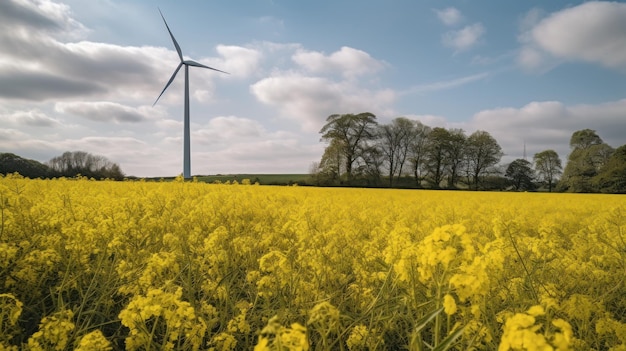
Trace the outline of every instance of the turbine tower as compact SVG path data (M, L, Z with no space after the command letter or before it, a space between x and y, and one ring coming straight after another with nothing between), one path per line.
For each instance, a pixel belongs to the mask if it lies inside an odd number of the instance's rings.
M179 56L180 62L178 66L160 94L152 105L154 106L175 78L181 67L184 66L185 70L185 84L184 107L184 158L183 177L188 180L191 176L190 165L191 161L190 152L190 119L189 96L189 66L192 66L204 68L228 74L229 73L202 64L192 60L184 60L181 49L173 35L162 13L159 8L159 11Z

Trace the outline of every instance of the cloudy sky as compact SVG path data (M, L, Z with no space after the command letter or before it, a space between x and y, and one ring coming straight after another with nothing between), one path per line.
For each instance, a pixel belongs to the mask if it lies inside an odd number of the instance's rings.
M402 115L429 125L463 129L468 133L485 129L497 139L506 155L503 163L522 156L525 142L528 156L552 147L566 160L571 132L586 128L593 129L614 148L626 143L626 2L535 1L349 0L292 1L288 0L179 1L155 0L0 0L0 152L9 152L44 162L66 151L80 150L104 156L119 164L128 176L170 176L182 173L183 71L153 108L153 103L178 65L178 57L157 8L161 9L185 56L230 74L191 67L192 174L241 173L307 173L311 163L320 159L323 149L318 132L330 114L373 112L382 124Z

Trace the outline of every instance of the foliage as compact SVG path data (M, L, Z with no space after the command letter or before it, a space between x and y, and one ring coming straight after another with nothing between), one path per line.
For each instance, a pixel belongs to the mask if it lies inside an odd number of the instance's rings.
M7 174L18 173L26 177L33 178L47 178L50 174L50 169L45 165L37 161L23 158L11 153L0 153L0 174L6 175Z
M172 182L98 182L80 179L32 180L12 175L0 179L0 349L53 349L300 350L374 350L393 349L426 350L591 350L616 350L626 348L626 285L624 279L626 216L626 200L618 195L596 195L291 187L272 187L184 182L181 177Z
M301 185L306 185L312 183L310 174L218 174L216 175L196 176L196 181L211 183L224 183L228 182L231 183L235 181L241 183L247 179L253 184L257 183L260 185L292 185L296 184ZM164 180L172 180L175 178L171 177ZM152 179L154 180L161 180L160 179Z
M595 130L587 129L582 129L584 130L575 131L572 135L570 139L570 148L575 149L588 149L594 145L600 145L604 143L602 139L598 136Z
M448 188L456 188L457 183L462 169L466 160L465 150L467 141L467 137L462 129L450 129L447 142L446 143L446 151L447 157L446 168L448 175Z
M472 185L474 189L478 189L480 186L481 176L487 175L490 171L492 167L496 165L500 160L503 154L501 148L496 140L486 131L476 131L469 136L467 140L466 154L467 166L467 173L468 183Z
M410 159L421 159L421 169L426 172L426 177L432 188L440 188L443 181L447 178L447 188L456 188L457 183L462 169L465 162L465 150L467 138L463 130L459 129L448 129L437 127L429 130L428 134L424 138L423 150L416 146L410 149L417 151L423 151L422 155L416 155Z
M431 186L436 189L439 188L444 178L448 157L447 153L448 151L448 141L450 138L450 131L444 128L436 127L429 134L427 140L426 157L425 168L427 172Z
M410 163L413 175L415 179L416 185L419 189L422 185L423 175L422 173L423 167L426 157L427 144L428 136L432 130L430 127L425 125L418 121L413 121L414 125L414 132L412 136L408 158Z
M592 181L594 184L595 188L602 192L609 193L626 193L626 145L623 145L615 150L614 152Z
M327 147L326 147L316 173L319 178L317 185L327 185L338 184L341 182L342 166L345 166L346 160L343 151L342 143L337 139L332 139Z
M501 148L489 133L482 131L475 132L468 138L462 129L431 128L419 122L402 117L395 118L389 124L377 125L374 115L366 113L357 115L350 114L329 116L326 124L320 132L323 140L328 142L321 160L313 172L314 177L319 185L344 184L342 178L345 174L347 185L356 185L379 186L382 182L382 175L385 169L389 187L394 187L405 174L412 173L415 181L415 187L421 188L425 179L431 188L438 189L444 184L448 188L457 188L463 174L467 180L465 186L473 185L476 190L482 186L481 181L492 172L502 155Z
M370 146L368 142L375 137L375 128L377 124L376 116L368 112L356 114L345 114L341 115L337 114L330 115L326 120L326 124L322 128L320 132L322 140L330 142L335 141L335 147L339 148L336 153L342 157L345 164L345 169L348 184L352 181L352 173L353 167L358 160L364 156L364 152Z
M24 177L33 178L69 177L82 176L92 177L96 179L110 179L121 180L124 178L124 174L119 166L102 156L94 155L81 151L66 152L59 156L52 158L46 165L34 160L25 159L12 153L0 153L0 174L5 175L14 173L18 173Z
M522 159L517 159L509 164L505 172L505 175L510 181L516 191L522 191L533 190L534 186L533 179L534 179L532 165L529 161Z
M615 150L601 139L594 130L586 129L574 132L570 140L571 152L564 170L558 154L553 150L545 150L534 155L533 161L534 165L516 160L509 164L506 170L501 170L498 165L503 155L500 145L487 131L476 131L468 137L462 129L431 128L417 121L401 117L395 118L389 124L377 125L374 115L366 113L357 115L350 114L329 116L326 124L320 132L323 140L329 142L320 161L311 170L311 184L324 186L341 185L377 187L385 184L389 187L406 187L421 188L424 182L431 188L502 190L510 186L501 182L507 177L515 190L532 190L536 188L572 192L596 192L619 193L626 192L623 167L626 162L624 157L611 158ZM404 181L411 174L414 179L413 185L409 185Z
M409 153L414 137L415 131L413 127L413 122L406 118L400 117L393 120L390 124L380 125L378 129L378 137L380 148L385 160L388 171L389 186L393 187L395 177L400 177L405 163L409 157Z
M548 184L548 191L551 192L558 178L562 173L562 165L561 160L555 150L545 150L534 155L533 159L535 164L535 168L540 180L542 180Z
M570 192L583 192L587 193L592 192L596 192L600 189L596 188L593 180L607 163L614 150L601 139L593 130L586 129L574 132L569 143L572 151L568 157L568 161L558 186L558 190Z

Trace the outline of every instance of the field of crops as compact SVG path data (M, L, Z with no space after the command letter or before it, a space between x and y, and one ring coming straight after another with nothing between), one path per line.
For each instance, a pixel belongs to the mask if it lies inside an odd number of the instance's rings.
M541 194L286 187L211 184L188 182L99 182L83 179L31 180L10 176L0 178L0 350L399 350L626 350L626 197L605 195Z

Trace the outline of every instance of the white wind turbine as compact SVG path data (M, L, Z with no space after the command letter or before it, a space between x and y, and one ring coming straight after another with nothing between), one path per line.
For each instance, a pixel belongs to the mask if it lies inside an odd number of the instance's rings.
M178 72L183 65L185 68L185 86L184 109L184 158L183 177L188 180L191 176L190 167L190 119L189 96L189 66L201 67L228 74L228 73L199 63L192 60L184 60L181 49L173 35L163 15L159 9L162 18L170 35L177 52L180 59L180 63L156 100L153 105L154 106L175 78Z

